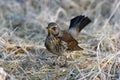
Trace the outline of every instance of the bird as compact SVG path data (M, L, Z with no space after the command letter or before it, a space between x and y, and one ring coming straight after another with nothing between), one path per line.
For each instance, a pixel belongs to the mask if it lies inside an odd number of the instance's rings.
M88 25L91 21L92 20L84 15L80 15L78 16L77 16L71 19L70 22L69 28L66 30L62 30L62 28L61 30L62 26L59 26L56 22L52 22L48 23L48 26L46 28L48 33L46 38L45 41L45 46L49 52L50 52L54 54L59 56L63 55L64 52L69 51L83 50L83 48L82 48L78 45L78 41L76 39L83 28Z

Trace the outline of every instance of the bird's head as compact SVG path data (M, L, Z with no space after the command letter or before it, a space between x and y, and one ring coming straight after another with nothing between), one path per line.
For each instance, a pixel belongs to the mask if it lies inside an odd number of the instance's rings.
M47 28L48 32L48 34L51 34L55 36L56 35L58 35L60 30L58 26L55 22L50 22L52 23L49 23Z

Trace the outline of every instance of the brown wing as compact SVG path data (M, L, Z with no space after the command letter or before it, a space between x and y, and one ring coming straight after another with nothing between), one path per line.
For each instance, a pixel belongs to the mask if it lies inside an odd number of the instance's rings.
M63 34L61 38L61 40L67 43L67 44L68 49L66 50L80 50L82 49L78 46L78 42L74 39L70 33L66 31L62 31L62 35Z

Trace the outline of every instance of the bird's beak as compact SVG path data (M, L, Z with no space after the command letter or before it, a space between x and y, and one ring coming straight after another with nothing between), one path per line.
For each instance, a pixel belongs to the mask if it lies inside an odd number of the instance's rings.
M48 29L48 27L45 28Z
M47 27L48 31L51 31L52 29L52 27Z

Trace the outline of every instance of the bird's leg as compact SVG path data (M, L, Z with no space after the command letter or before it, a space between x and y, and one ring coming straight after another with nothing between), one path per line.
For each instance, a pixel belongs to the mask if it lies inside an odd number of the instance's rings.
M60 67L65 67L67 64L67 60L66 56L58 56L55 61L55 65L58 65Z
M62 51L66 51L68 48L68 46L66 42L62 41L61 42L62 47L64 50Z

